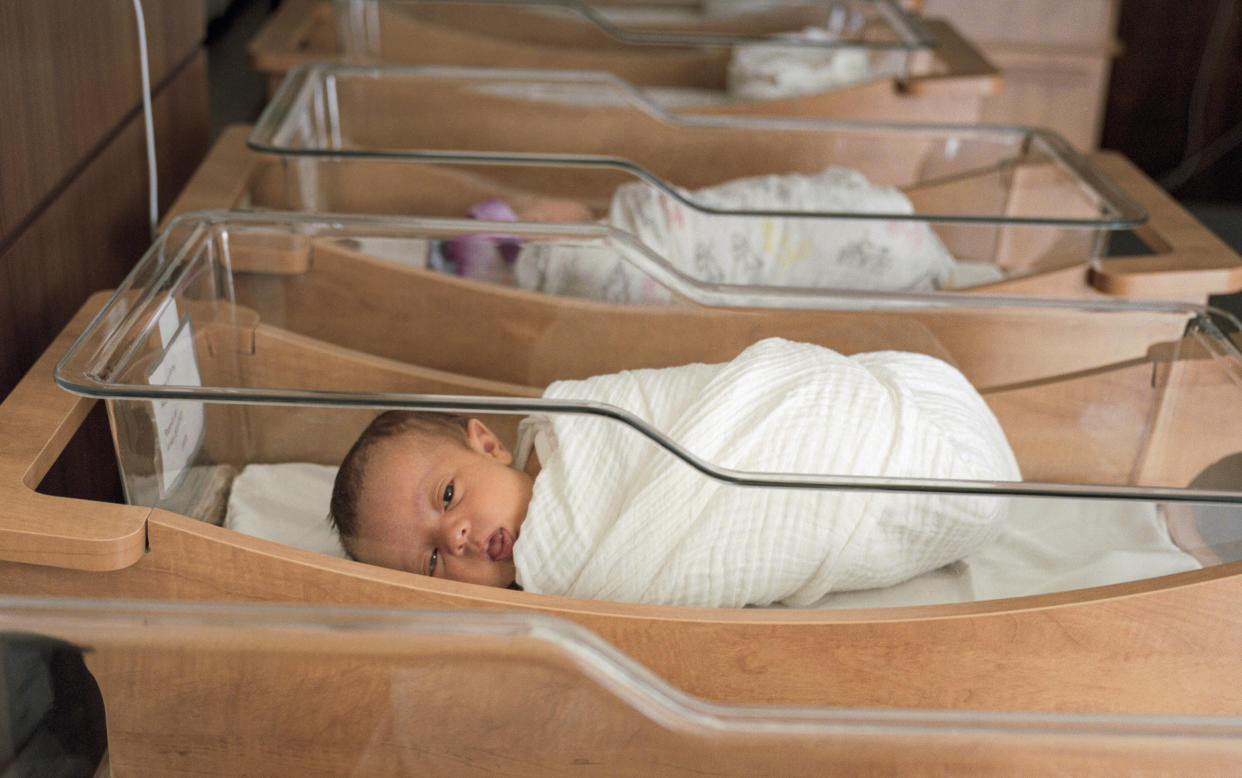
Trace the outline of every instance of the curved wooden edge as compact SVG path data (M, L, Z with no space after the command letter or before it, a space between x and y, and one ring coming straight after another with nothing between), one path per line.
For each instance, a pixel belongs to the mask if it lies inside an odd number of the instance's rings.
M111 293L105 292L92 296L0 406L0 440L5 441L0 457L0 560L96 571L116 570L132 564L143 555L146 545L146 524L150 508L57 497L36 492L37 487L96 401L70 394L53 383L54 366Z
M843 610L714 609L637 605L564 598L437 580L290 548L157 510L151 517L151 563L175 580L174 591L159 591L159 597L446 609L526 610L564 618L586 627L674 686L705 699L728 703L1148 713L1196 715L1239 715L1242 707L1220 681L1242 671L1242 618L1235 609L1242 563L1105 587L985 602L903 608Z
M918 96L952 94L956 95L971 94L986 96L997 93L1005 83L1002 71L986 57L984 53L958 32L952 24L943 19L924 19L923 23L936 38L935 58L942 67L933 68L932 72L916 75L902 81L899 86L904 93Z
M420 598L432 606L470 607L511 610L534 610L574 618L614 618L661 623L667 622L733 625L877 624L916 621L925 622L1042 612L1067 606L1092 606L1150 596L1187 595L1207 588L1238 587L1242 561L1135 581L1061 592L971 602L882 608L806 609L782 608L716 608L635 604L540 594L433 578L330 556L239 533L232 530L155 508L150 517L153 550L159 551L160 539L183 533L198 540L219 544L218 548L279 559L307 570L339 576L347 603L349 587L383 583L403 592L405 598ZM271 585L270 600L285 601L290 593L280 588L291 581L286 576Z
M1105 151L1091 154L1089 158L1126 193L1146 210L1149 216L1147 223L1134 231L1157 253L1151 256L1103 258L1097 262L1090 275L1090 283L1096 289L1107 294L1132 297L1195 298L1201 303L1208 294L1224 294L1242 289L1242 258L1183 208L1169 195L1125 157L1117 152Z
M1030 274L974 286L961 290L968 293L979 294L1065 297L1076 298L1108 298L1108 295L1092 287L1089 282L1089 270L1087 266L1079 264L1051 271Z
M275 164L274 160L248 148L246 141L253 126L248 124L234 124L225 127L161 221L161 229L175 217L191 211L210 209L233 209L243 206L243 199L253 185L265 165Z
M541 397L543 390L539 387L526 385L440 370L370 354L361 354L353 349L337 345L275 326L260 323L251 328L255 351L262 351L282 345L294 345L301 354L316 355L316 362L322 359L353 363L365 368L376 368L400 374L422 385L444 387L444 393L461 394L494 395L513 397Z
M672 113L688 116L771 116L809 118L830 118L907 123L912 122L941 122L951 116L955 122L969 123L980 120L983 97L968 90L943 89L909 94L896 79L885 79L848 87L790 97L730 100L725 102L672 109Z

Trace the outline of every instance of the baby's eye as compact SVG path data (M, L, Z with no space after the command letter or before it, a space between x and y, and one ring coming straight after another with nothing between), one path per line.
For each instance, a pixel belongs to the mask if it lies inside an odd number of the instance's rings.
M451 481L445 488L442 497L442 505L446 510L452 501L454 494L454 485Z
M438 562L438 548L433 548L429 558L427 574L429 576L433 576Z

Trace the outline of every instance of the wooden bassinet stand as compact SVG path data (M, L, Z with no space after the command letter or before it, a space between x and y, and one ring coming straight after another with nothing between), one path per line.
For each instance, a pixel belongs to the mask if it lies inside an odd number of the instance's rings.
M477 775L842 776L925 773L954 776L1009 773L1095 775L1203 775L1231 773L1242 749L1238 726L1216 720L1189 723L1128 718L721 706L683 696L573 624L522 614L168 604L5 602L1 618L6 626L68 650L79 646L106 704L108 753L98 775Z

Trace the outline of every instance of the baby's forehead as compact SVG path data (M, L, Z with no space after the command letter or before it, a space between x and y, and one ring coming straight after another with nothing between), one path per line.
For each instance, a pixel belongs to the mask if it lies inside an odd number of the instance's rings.
M370 469L379 464L400 458L420 458L433 452L438 443L431 434L421 430L412 429L399 431L379 438L373 441L367 454L365 464Z
M411 430L385 436L374 440L361 465L357 502L357 511L360 521L366 522L366 516L388 514L398 505L403 505L411 498L417 498L420 488L430 489L437 472L437 465L445 461L444 452L455 445L466 449L464 441L456 441L447 435L441 435L420 430Z
M433 442L427 440L426 436L402 432L378 438L371 443L359 464L358 477L358 514L362 516L381 510L386 510L390 500L399 500L428 476L436 461Z
M461 441L455 440L447 434L418 429L408 429L380 438L373 442L371 449L365 458L364 470L373 471L388 466L400 466L425 470L432 467L445 447L465 444Z

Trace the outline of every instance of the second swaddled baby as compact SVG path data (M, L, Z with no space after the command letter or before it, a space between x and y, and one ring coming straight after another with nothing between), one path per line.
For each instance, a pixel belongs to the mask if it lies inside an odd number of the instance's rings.
M1000 280L1004 275L992 264L956 261L929 224L914 217L913 203L897 188L873 185L857 170L834 166L813 174L791 173L744 177L694 191L682 189L667 190L645 182L629 182L616 189L602 222L631 236L679 272L704 282L748 286L897 291L922 291L960 287ZM506 281L533 291L621 303L666 303L672 295L643 269L644 258L624 245L614 253L588 251L574 242L543 241L511 242L467 237L446 243L442 249L446 262L459 274ZM496 199L476 205L470 215L490 220L553 221L589 221L592 215L585 205L574 201L527 197L508 203ZM871 214L876 218L856 218L846 214Z

